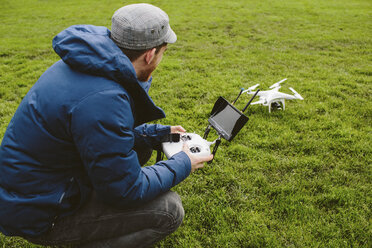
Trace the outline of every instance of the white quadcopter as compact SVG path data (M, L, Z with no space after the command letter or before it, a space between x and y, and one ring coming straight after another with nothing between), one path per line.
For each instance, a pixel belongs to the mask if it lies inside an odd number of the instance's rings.
M303 100L303 97L292 88L290 86L289 88L293 93L293 95L288 94L280 92L279 91L280 87L281 88L280 84L288 79L285 78L269 87L272 90L262 91L253 91L260 85L258 84L250 87L246 90L242 89L241 93L253 94L257 94L259 96L259 100L255 102L252 102L251 105L260 104L264 106L268 106L269 108L269 113L271 113L271 108L281 109L281 106L285 111L285 99L291 100L298 99ZM281 103L282 105L279 104Z

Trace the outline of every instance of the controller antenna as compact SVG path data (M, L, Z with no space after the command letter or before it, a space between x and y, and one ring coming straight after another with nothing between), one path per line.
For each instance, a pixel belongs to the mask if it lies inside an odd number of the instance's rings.
M232 103L232 105L234 105L244 90L244 88L241 88L241 89L237 97Z
M261 89L258 89L253 96L249 101L242 111L243 114L247 108L251 103L260 90Z

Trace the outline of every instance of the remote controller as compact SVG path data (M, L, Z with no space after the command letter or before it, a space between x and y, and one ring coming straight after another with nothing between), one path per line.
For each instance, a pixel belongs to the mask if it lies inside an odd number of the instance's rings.
M190 150L190 153L195 156L207 156L211 154L210 147L210 145L214 143L215 142L209 142L197 134L193 133L184 133L186 134L181 134L180 137L179 141L173 142L172 141L168 142L163 142L162 145L163 151L166 156L168 159L178 152L182 151L183 145L185 143L187 144Z
M244 112L251 103L260 90L257 90L241 112L234 106L233 106L244 91L242 87L236 99L231 103L222 97L219 97L215 103L208 119L209 124L205 130L203 138L195 133L186 133L181 135L180 133L169 134L162 138L162 147L163 151L158 151L157 161L162 160L162 153L164 153L168 159L182 150L185 143L188 145L191 154L195 156L206 156L213 154L214 158L222 138L230 142L243 127L245 125L249 118L243 114ZM218 133L218 138L212 142L208 142L206 139L212 127ZM210 147L213 143L214 144L212 153L211 154ZM212 160L208 162L209 164Z

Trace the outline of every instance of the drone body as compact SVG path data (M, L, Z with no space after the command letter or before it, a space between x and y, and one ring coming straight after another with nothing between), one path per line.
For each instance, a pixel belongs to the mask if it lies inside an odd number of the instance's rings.
M281 88L280 84L286 80L288 80L286 78L276 83L271 86L270 87L271 90L263 91L259 91L256 96L259 96L259 100L255 102L251 103L251 105L260 104L264 106L269 106L269 110L270 114L271 112L272 107L285 110L285 99L291 100L298 99L303 100L303 97L292 88L288 88L293 92L293 95L288 94L280 92L279 91L280 87ZM258 84L255 85L250 87L246 90L243 90L242 93L253 94L257 93L254 90L260 85Z

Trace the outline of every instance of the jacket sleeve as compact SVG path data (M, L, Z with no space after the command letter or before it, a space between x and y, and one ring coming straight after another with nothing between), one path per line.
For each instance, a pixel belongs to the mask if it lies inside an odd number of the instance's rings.
M159 149L161 144L162 138L166 135L170 133L170 126L166 126L158 124L143 124L139 126L138 126L134 129L135 141L135 146L139 147L143 146L148 147L154 149Z
M137 155L133 148L135 140L133 129L134 122L131 109L130 103L126 94L122 93L118 93L118 90L105 90L107 91L97 93L86 98L76 105L71 114L71 131L77 148L80 154L82 162L94 188L100 198L109 203L122 206L145 202L154 198L161 193L165 192L183 180L190 174L191 168L191 163L187 155L183 152L178 153L172 158L166 161L161 161L154 165L146 167L141 167L138 160Z

